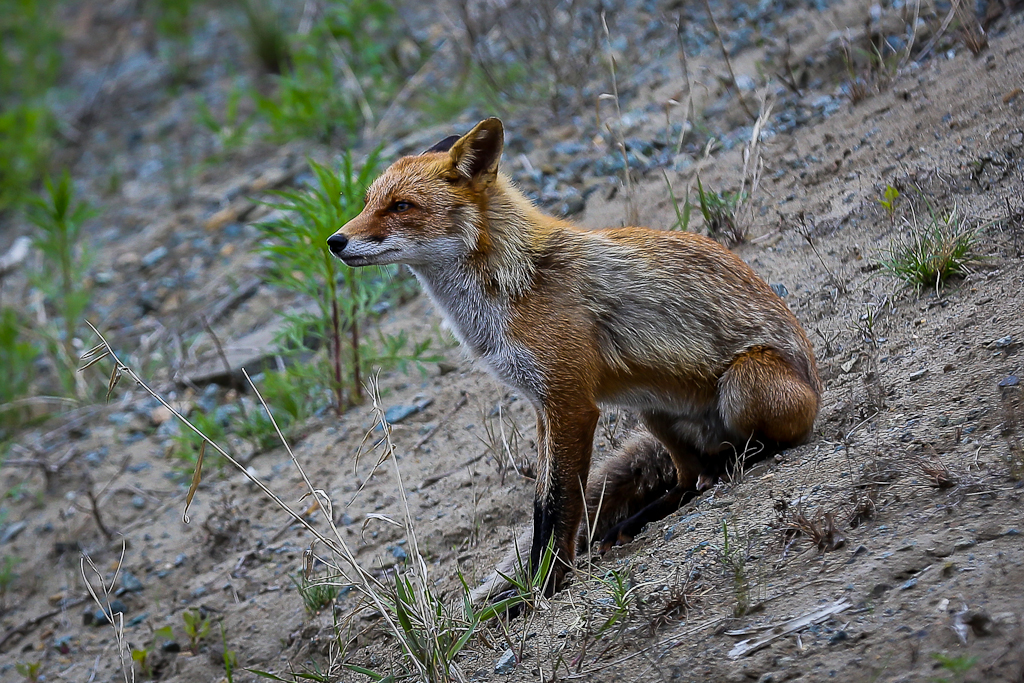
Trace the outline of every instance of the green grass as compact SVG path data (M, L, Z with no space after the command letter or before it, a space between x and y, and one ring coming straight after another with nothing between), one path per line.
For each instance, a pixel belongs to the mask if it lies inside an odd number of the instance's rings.
M744 242L746 238L746 230L740 223L737 217L737 212L746 197L739 192L725 193L706 190L698 176L697 180L699 205L708 234L715 239L724 238L732 244L738 244Z
M929 218L922 222L912 221L906 233L893 239L886 254L878 261L884 272L919 291L934 287L936 292L949 278L966 274L970 263L978 258L975 250L978 238L978 230L970 225L964 216L955 208L946 214L938 214L929 206Z

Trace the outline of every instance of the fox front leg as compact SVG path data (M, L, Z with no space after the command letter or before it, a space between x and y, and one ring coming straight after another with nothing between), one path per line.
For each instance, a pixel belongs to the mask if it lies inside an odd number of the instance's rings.
M576 538L585 509L584 494L590 464L593 439L600 413L595 404L582 406L547 408L538 414L538 468L537 489L534 504L534 535L531 550L531 570L536 573L540 568L544 551L551 542L555 555L551 574L545 585L545 595L550 596L561 587L565 575L575 560Z

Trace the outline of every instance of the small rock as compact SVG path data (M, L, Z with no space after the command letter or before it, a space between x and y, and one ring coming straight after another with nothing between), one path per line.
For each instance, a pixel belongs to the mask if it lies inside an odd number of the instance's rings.
M513 650L510 648L504 652L495 665L494 674L505 675L511 674L514 670L517 662Z
M25 521L16 521L7 526L0 538L0 545L5 544L15 539L29 524Z
M144 256L141 260L141 265L145 268L151 268L161 261L168 255L169 251L166 247L161 245L155 248Z
M126 626L132 627L138 625L142 623L150 616L148 612L144 612L132 618L126 622Z
M390 549L391 554L399 561L403 562L408 559L408 555L406 551L400 546L395 546Z
M94 610L92 617L92 625L101 626L110 623L106 612L102 609L98 608ZM124 614L128 611L127 607L122 601L115 599L109 603L109 611L111 615ZM83 620L87 625L89 624Z
M1012 336L1008 335L1003 337L996 340L993 344L998 348L1007 348L1013 345L1014 341Z
M411 416L420 412L433 403L433 399L429 398L424 398L411 405L401 405L393 406L385 411L385 417L386 421L391 424L396 424L406 419Z
M150 411L148 416L150 421L154 427L158 427L171 419L173 415L172 411L168 408L162 405L160 405Z
M887 591L891 589L891 585L880 583L874 586L869 595L869 597L874 598L878 598L883 596Z
M126 252L117 257L114 264L117 269L124 270L130 270L138 267L141 261L139 255L133 252Z
M442 376L450 373L458 369L458 365L444 361L439 361L438 366L439 372Z
M1001 388L1006 388L1020 385L1019 384L1019 378L1014 375L1010 375L999 382L998 386Z
M912 588L916 586L918 581L916 578L908 579L904 584L901 585L900 590L907 590Z
M146 501L144 497L139 495L134 495L131 500L131 503L134 508L139 510L144 509L146 505Z
M133 592L137 592L142 591L144 587L140 580L134 576L131 572L125 571L121 575L121 582L122 586L126 591Z
M789 292L787 288L784 284L780 283L770 284L771 289L780 297L784 298L788 296Z
M166 642L161 645L161 651L165 653L172 654L180 653L182 649L180 645L177 641L171 640Z
M843 629L834 633L829 639L829 644L836 644L843 641L849 640L849 636Z
M908 378L912 381L915 381L922 378L927 374L928 370L927 369L924 369L911 373Z

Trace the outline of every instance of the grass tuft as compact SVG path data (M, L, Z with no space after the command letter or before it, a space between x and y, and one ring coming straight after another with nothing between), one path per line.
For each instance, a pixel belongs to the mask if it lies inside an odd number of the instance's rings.
M929 207L929 220L912 227L908 233L893 240L886 255L878 262L882 269L893 277L920 291L927 287L934 287L936 291L951 277L964 275L969 272L968 265L977 259L975 249L979 233L956 208L944 215L937 214Z

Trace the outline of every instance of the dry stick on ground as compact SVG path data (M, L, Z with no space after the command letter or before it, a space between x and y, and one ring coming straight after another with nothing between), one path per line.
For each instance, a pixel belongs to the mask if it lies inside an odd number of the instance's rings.
M811 236L811 229L806 228L806 220L804 212L802 210L799 215L803 227L800 232L801 235L811 248L817 258L826 272L830 282L836 289L839 294L846 294L848 290L846 286L827 265L818 251Z
M68 610L81 604L88 599L84 597L63 601L59 607L27 620L21 624L8 630L0 640L0 652L3 652L6 645L13 639L26 635L32 630L48 619L62 614Z
M742 108L752 121L758 119L751 111L745 101L737 83L736 77L732 67L731 62L720 31L714 17L708 0L703 1L714 31L718 40L721 52L729 72L732 85L737 93L737 97Z

